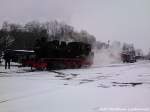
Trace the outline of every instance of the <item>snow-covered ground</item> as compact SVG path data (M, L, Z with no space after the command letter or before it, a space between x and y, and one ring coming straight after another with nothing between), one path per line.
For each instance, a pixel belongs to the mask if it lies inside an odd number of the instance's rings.
M0 66L0 112L117 112L150 112L150 61L140 61L140 62L129 64L111 64L103 66L92 66L91 68L75 69L60 70L44 71L30 71L30 68L18 68L14 66L9 70L5 70L3 65Z

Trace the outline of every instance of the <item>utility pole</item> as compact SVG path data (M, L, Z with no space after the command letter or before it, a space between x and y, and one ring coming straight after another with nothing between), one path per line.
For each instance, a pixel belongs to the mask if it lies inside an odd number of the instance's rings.
M110 40L108 40L108 49L110 45Z

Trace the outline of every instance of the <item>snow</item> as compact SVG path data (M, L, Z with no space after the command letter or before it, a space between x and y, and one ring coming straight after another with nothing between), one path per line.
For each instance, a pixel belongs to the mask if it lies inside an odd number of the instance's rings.
M24 52L30 52L34 53L34 51L32 50L15 50L13 51Z
M135 63L127 64L120 63L120 64L99 65L94 65L90 68L74 69L59 70L43 71L31 71L30 68L19 68L16 66L12 66L10 70L5 70L3 65L0 66L0 112L117 112L149 112L150 110L150 61L140 61Z

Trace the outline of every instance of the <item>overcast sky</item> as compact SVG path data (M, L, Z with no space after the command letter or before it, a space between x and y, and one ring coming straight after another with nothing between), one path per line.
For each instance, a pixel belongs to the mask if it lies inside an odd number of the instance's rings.
M63 21L75 27L76 30L80 30L82 29L86 30L91 34L92 34L97 38L95 39L105 42L107 42L109 39L111 42L117 40L122 42L126 42L135 44L136 48L141 48L145 51L148 51L150 47L150 0L0 0L0 24L1 24L5 21L19 23L25 23L33 20L37 20L42 22L49 21L57 19L55 20Z

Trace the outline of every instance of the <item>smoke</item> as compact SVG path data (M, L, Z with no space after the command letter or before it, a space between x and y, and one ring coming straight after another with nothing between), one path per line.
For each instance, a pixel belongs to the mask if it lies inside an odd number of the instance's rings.
M109 48L95 49L94 52L94 65L101 65L110 64L117 63L121 63L121 54L120 56L121 52L121 47L117 45L113 45L111 46L107 47Z

